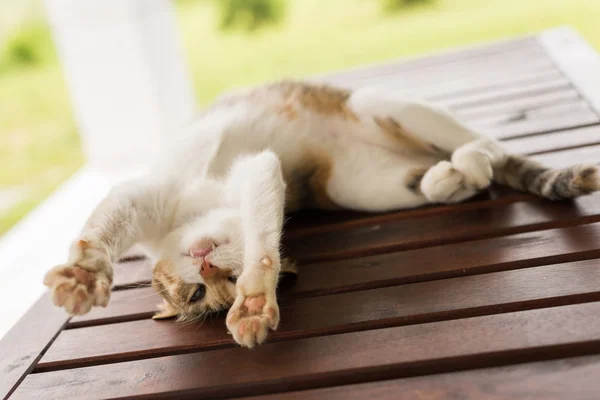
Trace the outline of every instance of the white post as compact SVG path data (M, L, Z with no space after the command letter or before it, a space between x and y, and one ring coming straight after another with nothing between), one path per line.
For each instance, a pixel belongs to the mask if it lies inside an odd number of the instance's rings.
M46 9L71 95L73 107L86 154L90 165L96 167L122 167L148 163L156 156L164 140L170 140L192 116L195 109L195 99L178 39L173 11L169 0L45 0Z
M162 142L173 138L194 112L195 101L177 38L173 13L168 0L44 0L72 98L73 106L89 163L1 239L0 247L0 338L46 289L41 282L48 268L66 261L70 243L76 236L94 207L115 183L139 173L159 151Z

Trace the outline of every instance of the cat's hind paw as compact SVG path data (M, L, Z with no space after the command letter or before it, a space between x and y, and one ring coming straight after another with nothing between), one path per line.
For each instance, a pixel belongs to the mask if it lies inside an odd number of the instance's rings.
M463 174L466 185L479 191L485 189L491 184L493 176L493 168L505 162L506 153L495 141L485 138L463 145L452 154L452 163L454 168L458 171Z

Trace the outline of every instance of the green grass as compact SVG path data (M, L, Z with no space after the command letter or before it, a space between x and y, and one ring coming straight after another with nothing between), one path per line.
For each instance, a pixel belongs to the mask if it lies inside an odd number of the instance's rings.
M600 0L550 0L536 1L508 0L441 0L405 8L393 14L383 14L380 0L291 0L286 21L279 27L248 35L240 33L223 33L219 31L213 1L179 2L178 15L185 51L190 63L196 91L202 104L210 102L218 92L236 85L254 83L281 77L304 75L346 68L430 51L536 32L557 25L573 25L600 50L600 25L596 22L600 12Z
M596 21L600 11L600 0L554 0L534 1L512 0L441 0L405 8L393 14L383 14L380 0L290 0L286 20L278 26L249 34L236 32L224 33L219 30L218 12L212 0L178 0L176 9L183 45L200 103L207 104L220 92L229 88L284 77L303 76L437 50L531 33L558 25L573 25L596 49L600 49L600 24ZM65 86L55 55L47 51L45 28L38 26L29 33L36 46L46 46L42 50L35 48L33 54L40 59L30 65L17 66L0 58L0 189L17 185L27 188L29 196L0 216L0 233L4 232L64 180L82 165L83 160Z

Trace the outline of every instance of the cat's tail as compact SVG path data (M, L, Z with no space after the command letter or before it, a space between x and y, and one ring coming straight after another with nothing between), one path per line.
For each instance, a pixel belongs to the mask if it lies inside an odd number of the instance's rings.
M594 165L586 164L581 164L561 169L547 168L538 162L526 157L509 155L503 165L494 169L494 181L516 189L531 193L552 200L570 199L591 193L600 190L600 168Z

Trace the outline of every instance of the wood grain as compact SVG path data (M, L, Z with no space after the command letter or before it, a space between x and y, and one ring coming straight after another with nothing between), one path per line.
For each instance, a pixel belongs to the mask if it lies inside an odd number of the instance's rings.
M5 399L27 374L34 369L43 352L62 329L68 320L68 316L63 310L54 306L48 295L44 294L4 337L0 342L0 397Z
M115 266L115 273L113 283L113 288L117 290L128 288L134 288L140 285L148 282L151 276L152 266L147 259L141 259L137 260L120 263Z
M300 297L337 293L415 282L533 266L552 263L579 260L600 256L597 244L600 240L600 223L596 223L567 228L545 230L474 241L437 246L433 252L429 249L417 249L340 261L302 265L295 285L287 291L288 295ZM149 265L140 264L140 273L145 271L147 281L151 279ZM365 282L364 276L370 276L369 282ZM148 311L148 304L144 310Z
M492 104L504 103L537 95L551 95L557 92L569 91L573 93L577 93L570 87L568 80L563 77L559 77L552 80L546 81L538 81L513 87L505 87L473 94L460 96L437 102L455 111L471 109Z
M354 227L363 226L395 220L426 217L432 215L465 211L503 205L514 202L535 199L535 197L503 187L496 186L472 199L463 203L452 205L442 205L428 206L414 209L375 214L346 211L326 212L307 210L291 215L286 223L286 237L290 239L314 234L339 231ZM596 145L600 145L600 124L595 126L511 139L504 142L503 146L510 152L516 154L533 154L535 158L551 166L559 168L571 165L576 162L598 162L600 151ZM576 153L580 157L574 158L570 156L570 151L566 152L564 150L580 149Z
M535 200L531 202L515 202L495 207L461 210L451 213L399 220L383 221L379 223L344 229L332 235L330 230L324 233L292 238L284 238L285 253L302 264L330 261L403 250L427 247L510 234L600 221L600 194L579 198L573 202L551 202L543 200Z
M282 306L282 320L279 330L271 335L271 341L286 340L403 325L415 324L504 312L600 300L600 266L597 259L521 270L428 282L306 299L297 299ZM231 336L227 334L223 318L215 318L204 324L181 325L174 322L146 320L63 331L38 365L38 370L45 370L89 365L171 354L192 350L204 350L234 345ZM368 280L372 276L366 275L363 279Z
M325 80L326 82L332 84L353 89L377 85L383 85L393 91L397 90L418 92L425 96L433 94L449 94L453 91L448 89L448 84L457 81L462 81L461 87L465 87L465 76L472 79L467 86L493 81L495 77L505 78L510 75L514 77L525 76L535 72L543 73L557 68L548 57L538 48L521 48L499 54L477 57L470 60L457 61L446 64L442 69L439 65L402 72L398 70L380 74L373 74L367 77L349 79L342 81ZM526 56L532 59L526 65L518 61Z
M599 257L600 223L574 227L533 232L475 241L439 246L432 249L420 249L379 255L356 259L303 266L293 291L299 296L303 296L360 290L371 288L483 273ZM371 277L371 281L365 282L365 276Z
M268 344L256 348L251 352L242 348L237 348L103 365L79 369L32 374L27 377L14 394L14 399L113 398L131 396L168 395L178 398L252 395L395 378L417 374L443 372L513 363L598 353L600 349L600 303L588 303L552 308L382 329Z
M533 37L514 40L508 40L501 43L489 43L462 49L454 49L447 52L423 56L411 59L401 59L387 63L362 67L344 71L338 71L318 76L315 78L334 83L341 83L351 81L357 81L364 78L369 79L375 77L380 77L391 74L394 75L398 73L406 74L410 71L418 73L422 71L426 73L428 69L432 68L443 69L450 64L463 63L469 63L478 58L488 58L494 55L500 55L498 58L506 57L506 53L527 51L538 54L540 53L541 47Z
M458 204L442 205L428 205L418 208L378 213L367 213L344 210L329 211L313 210L304 210L287 216L284 229L286 238L295 238L321 232L334 231L351 227L359 226L399 219L407 219L446 213L458 210L477 209L518 201L535 199L534 196L513 190L503 186L494 185L470 199Z
M250 397L243 397L244 400L316 400L321 399L336 400L392 399L415 400L441 400L445 399L478 400L484 399L507 400L511 399L550 400L576 399L581 400L598 400L597 379L600 374L600 356L584 356L548 361L460 372L366 383L328 388Z
M550 107L546 108L544 113L539 113L535 112L524 116L518 115L519 119L511 114L475 121L469 125L479 130L484 134L499 139L505 139L552 132L567 129L583 127L595 124L599 121L598 117L584 101L570 104L562 104L555 107Z
M538 160L549 166L552 166L556 168L568 167L577 163L591 163L596 164L600 162L600 145L593 145L569 150L567 151L540 154L533 157L533 158Z
M68 327L72 328L113 323L123 321L130 321L148 318L156 309L155 305L158 304L158 295L155 302L144 295L138 294L136 290L129 291L117 292L122 296L118 302L112 302L107 309L94 310L87 315L71 319ZM331 280L320 285L312 285L312 291L303 291L307 286L308 278L299 278L301 283L286 290L279 296L279 304L283 307L293 306L299 297L326 296L333 293L342 293L354 291L373 289L390 286L389 279L378 279L375 271L369 272L367 264L364 269L350 270L350 273L357 274L356 285L349 287L343 287L347 279L330 276ZM427 279L413 276L408 276L406 281L402 281L402 276L398 274L397 279L398 285L407 282L427 282ZM467 276L473 273L471 269L466 268L447 272L450 274L454 273L460 276ZM577 266L595 262L593 261L582 261L571 264ZM307 267L303 269L312 275L319 275L319 270L308 271ZM527 266L537 265L535 260L530 260ZM503 267L510 268L510 264L504 264ZM569 268L570 263L566 263L564 268ZM363 277L363 282L360 282L361 273ZM151 289L141 289L147 291L151 293ZM577 252L574 257L580 257ZM513 261L526 261L516 259ZM522 272L526 277L528 273ZM322 267L327 269L327 264Z
M600 69L600 56L596 50L588 43L571 27L564 27L544 32L537 36L536 39L545 52L561 70L574 86L588 102L596 112L600 113L600 78L596 72Z
M114 293L110 307L71 320L64 331L67 316L46 298L34 307L0 344L3 365L0 392L4 395L16 387L13 398L182 398L247 396L271 393L271 398L523 398L597 398L597 376L600 371L600 354L600 195L563 203L542 202L528 195L497 187L467 203L374 215L347 212L298 214L286 225L285 250L302 262L297 284L281 296L282 324L269 343L251 352L234 347L221 316L212 317L201 326L150 321L158 297L151 288L137 288L147 283L151 273L150 260L140 260L135 249L116 267ZM533 38L527 38L320 77L327 81L349 87L380 85L391 91L411 90L455 110L470 126L504 141L508 150L533 156L546 164L560 168L578 162L600 163L600 121L597 94L592 91L598 80L588 74L600 59L576 34L563 30ZM487 369L474 369L581 355L589 356Z
M567 103L572 103L580 99L579 94L570 87L565 89L559 90L549 93L544 93L540 94L530 93L524 96L517 98L513 98L507 101L473 106L463 110L454 110L454 114L465 121L473 121L479 119L483 119L499 115L509 114L521 116L529 114L533 112L539 112L544 109Z
M553 153L561 151L574 149L587 146L600 145L600 126L596 125L590 127L561 131L552 133L512 139L503 142L502 145L508 152L516 154L522 154L537 155L545 153Z
M113 292L108 307L104 308L98 307L94 307L88 314L72 317L67 326L68 329L77 328L92 325L123 322L150 318L156 310L156 305L160 304L161 298L152 287L145 287L143 288L124 290Z
M490 74L479 73L475 76L465 76L450 80L432 80L427 86L419 87L419 92L424 97L431 101L437 101L499 89L505 87L517 87L521 85L552 80L563 77L562 72L553 65L549 65L531 70L525 68L515 75L507 75L494 69L479 72L485 72Z

